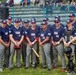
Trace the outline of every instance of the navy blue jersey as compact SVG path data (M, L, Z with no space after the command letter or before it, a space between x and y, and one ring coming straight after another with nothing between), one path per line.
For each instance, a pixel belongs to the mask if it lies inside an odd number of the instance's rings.
M52 30L52 26L51 25L47 25L47 27L51 32Z
M75 27L76 30L76 21L71 25Z
M68 26L65 28L64 35L66 42L69 42L70 40L70 36L74 36L72 37L76 36L76 31L73 25L71 29L68 29Z
M48 38L49 36L49 40L45 43L50 43L51 31L48 29L45 30L41 29L39 34L40 36L41 42L45 40L47 36Z
M8 33L13 35L13 39L16 40L20 40L23 34L24 34L23 30L19 27L20 28L17 28L13 26L14 27L10 29L10 33Z
M9 31L6 26L5 28L0 27L0 35L2 38L2 40L7 41L9 40Z
M24 36L26 36L29 28L28 29L24 26L21 27L24 33Z
M7 24L6 26L9 30L14 26L12 24L10 25Z
M40 27L38 26L36 26L35 30L32 30L31 26L30 26L27 32L27 34L31 42L33 42L38 36L39 38Z
M53 41L58 42L63 36L64 38L64 29L61 25L60 28L57 29L56 26L53 26L53 27L52 31Z

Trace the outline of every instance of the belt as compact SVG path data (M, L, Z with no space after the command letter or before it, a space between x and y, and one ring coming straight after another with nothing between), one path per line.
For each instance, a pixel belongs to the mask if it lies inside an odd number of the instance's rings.
M9 40L2 40L5 42L9 42Z

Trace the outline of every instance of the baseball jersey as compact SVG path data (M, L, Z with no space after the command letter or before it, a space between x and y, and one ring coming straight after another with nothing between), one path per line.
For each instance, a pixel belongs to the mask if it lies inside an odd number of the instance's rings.
M53 28L52 31L52 33L53 41L58 42L63 36L64 38L64 29L61 25L60 28L57 29L56 26L51 27Z
M20 40L22 36L23 34L24 36L24 34L23 30L19 27L20 28L16 28L14 25L10 30L10 33L8 34L13 34L13 39L16 40Z
M51 31L52 31L52 27L49 23L49 25L47 25L47 28Z
M76 30L76 21L71 25L75 27Z
M68 27L65 28L64 35L66 42L69 42L70 40L70 36L76 36L76 31L74 27L73 25L71 29L68 29Z
M7 24L6 26L10 31L11 27L13 27L12 23L11 25L9 25Z
M28 29L24 26L22 26L22 29L24 33L24 36L28 35L27 34Z
M1 36L3 41L8 41L9 39L9 31L6 26L5 28L0 27L0 36Z
M39 35L40 27L36 25L36 26L35 30L32 30L31 25L29 28L27 32L27 36L28 36L31 42L33 42L37 37L38 39Z
M48 29L45 30L41 29L39 34L41 41L41 42L45 40L47 36L48 38L49 36L49 40L45 43L50 43L51 31Z
M8 28L9 32L10 30L14 25L10 24L12 25L8 25L7 23L6 27Z

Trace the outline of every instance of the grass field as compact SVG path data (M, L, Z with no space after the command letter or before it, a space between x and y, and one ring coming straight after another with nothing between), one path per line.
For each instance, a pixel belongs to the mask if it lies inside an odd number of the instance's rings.
M6 68L3 69L3 72L0 72L0 75L68 75L66 74L68 73L64 72L65 73L61 72L61 67L62 69L61 64L61 60L59 58L59 67L56 69L52 69L51 71L47 71L47 67L46 69L42 69L41 66L41 59L42 61L41 57L40 55L40 64L36 67L38 68L34 69L30 66L30 68L28 69L24 69L23 63L21 62L22 63L21 68L17 68L15 65L13 70L10 70ZM16 59L15 61L15 55L14 58L14 65L15 63ZM74 75L76 75L75 73Z

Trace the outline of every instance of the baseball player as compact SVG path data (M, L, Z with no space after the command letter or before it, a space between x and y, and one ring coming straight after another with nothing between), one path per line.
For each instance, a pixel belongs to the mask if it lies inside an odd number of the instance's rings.
M76 30L76 26L75 15L74 13L71 13L69 16L72 21L72 24L75 28ZM76 50L75 51L75 63L76 61ZM76 49L76 45L75 44L75 49Z
M44 20L47 24L47 28L52 32L52 26L53 25L49 24L49 18L45 17L47 18L44 18L43 22ZM50 50L51 57L51 61L53 64L53 55L52 46L52 44L50 49L51 51ZM50 42L51 44L51 40L50 38Z
M26 52L27 42L26 38L27 32L30 26L29 25L29 20L24 20L24 26L22 28L25 34L24 37L24 39L22 45L23 43L22 48L22 59L24 63L25 66L26 62Z
M26 53L26 68L25 66L26 70L29 66L30 64L30 54L32 57L32 67L35 68L36 66L36 57L35 53L30 49L33 48L37 51L37 44L39 31L37 24L36 26L36 21L33 17L31 20L31 26L29 28L27 34L28 32L27 37L28 38L26 38L28 42L27 44ZM32 56L31 54L32 51Z
M10 42L9 39L9 31L6 27L7 21L6 20L2 20L2 23L0 29L0 69L1 73L3 70L2 63L2 59L5 54L5 57L7 60L8 61L8 58L7 52L9 49ZM5 66L6 64L8 68L8 63L9 62L5 63Z
M37 67L37 63L38 65L40 61L38 57L36 55L36 65ZM39 42L37 40L37 52L39 55ZM40 27L35 23L39 31L40 31ZM35 20L36 22L36 19L34 17L30 20ZM31 58L32 60L32 57Z
M60 25L65 28L65 25L60 22ZM58 18L61 20L60 16L55 16L55 19Z
M10 51L10 45L9 48L5 53L4 58L4 67L8 67L9 63L9 59ZM10 15L7 19L7 23L6 27L10 32L10 28L14 26L11 24L12 22L12 17Z
M64 39L64 45L67 47L67 46L70 46L72 48L72 52L71 55L72 57L74 57L74 50L75 50L75 45L72 43L68 42L72 40L71 37L75 37L76 36L76 31L75 29L74 26L72 26L72 20L70 19L67 20L67 27L65 28L64 35L65 37L64 37L65 39ZM67 43L69 43L67 44ZM69 45L68 45L69 44Z
M13 68L13 60L15 49L16 51L16 64L19 69L20 65L20 61L21 49L21 44L23 40L24 36L24 32L22 30L19 25L19 19L16 18L14 22L14 27L10 29L10 36L9 34L11 42L10 48L10 52L9 65L9 69L12 70Z
M47 28L51 31L52 31L52 27L50 23L49 25L49 17L48 19L47 17L42 20L46 22L47 22Z
M7 26L6 26L10 31L11 27L13 27L12 21L12 17L10 15L7 19Z
M54 60L53 61L54 63L53 68L57 68L58 66L58 55L59 53L62 63L62 70L60 71L65 72L66 65L65 62L64 51L64 47L62 41L63 41L64 29L60 24L60 20L61 19L57 18L53 21L55 22L55 26L53 26L53 27L52 31L53 29L52 34L52 40L53 50L53 54Z
M75 18L75 14L71 13L69 16L72 21L72 25L76 28L76 23Z
M47 24L44 20L41 25L42 25L42 30L41 28L40 32L39 36L40 34L39 41L39 45L41 46L42 60L42 67L45 68L46 68L46 61L48 66L48 71L50 71L52 67L51 63L50 52L51 44L50 46L50 41L51 33L49 29L47 28Z

